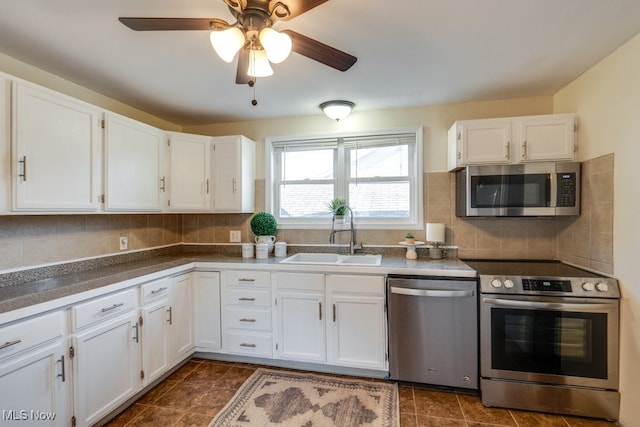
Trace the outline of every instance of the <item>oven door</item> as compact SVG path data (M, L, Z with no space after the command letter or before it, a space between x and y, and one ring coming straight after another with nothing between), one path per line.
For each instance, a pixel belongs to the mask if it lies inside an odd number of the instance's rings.
M618 332L619 300L574 298L485 295L481 298L481 377L491 378L614 389L618 389Z

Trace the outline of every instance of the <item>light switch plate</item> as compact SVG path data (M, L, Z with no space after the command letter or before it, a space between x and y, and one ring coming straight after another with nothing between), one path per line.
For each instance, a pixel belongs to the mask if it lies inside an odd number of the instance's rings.
M119 244L120 250L127 250L128 248L128 237L126 234L122 234L119 239Z

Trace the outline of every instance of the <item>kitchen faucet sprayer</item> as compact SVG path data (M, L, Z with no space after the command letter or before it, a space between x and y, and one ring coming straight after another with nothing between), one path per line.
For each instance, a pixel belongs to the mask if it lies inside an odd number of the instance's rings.
M346 231L350 231L350 254L354 255L356 250L362 250L362 243L356 245L355 230L353 220L353 211L349 206L345 205L336 206L332 213L332 226L329 241L330 245L335 243L335 234L339 232ZM336 230L335 227L336 212L343 208L348 210L350 219L350 226L349 230L342 229L340 230Z

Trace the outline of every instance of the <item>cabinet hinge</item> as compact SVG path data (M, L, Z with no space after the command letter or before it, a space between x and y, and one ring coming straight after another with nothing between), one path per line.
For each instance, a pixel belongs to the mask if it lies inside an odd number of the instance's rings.
M75 350L73 346L72 345L69 349L69 356L70 358L74 358L75 356Z
M71 426L74 427L76 426L76 419L75 415L71 417Z
M461 138L461 132L458 132L457 135L457 140L460 140Z
M171 205L170 200L167 200L167 204L170 208Z
M277 301L278 301L276 297L274 300L274 305L277 306Z
M105 120L103 119L102 118L101 123L100 125L102 129L105 129Z
M106 198L105 194L103 194L99 196L100 202L101 203L103 203L104 205Z
M278 352L278 343L276 343L275 347Z
M574 124L574 133L577 132L578 125L576 124L578 123Z
M388 353L385 353L385 360L388 361Z
M145 375L144 376L144 372L142 369L140 372L140 378L143 379L144 379Z
M143 324L143 318L141 315L138 320L140 326L144 325Z

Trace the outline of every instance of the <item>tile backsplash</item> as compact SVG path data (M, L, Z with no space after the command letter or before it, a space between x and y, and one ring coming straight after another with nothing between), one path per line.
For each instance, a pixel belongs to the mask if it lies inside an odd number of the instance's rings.
M613 273L613 154L583 162L582 168L582 211L580 217L562 218L494 218L472 219L456 217L454 211L455 191L454 174L446 172L424 173L424 222L441 222L446 224L446 245L458 246L459 258L546 259L559 259L606 273ZM98 214L94 215L50 215L0 216L0 270L14 269L126 252L119 250L119 237L123 232L129 236L129 251L160 247L182 242L204 244L229 242L229 230L241 230L242 241L252 241L249 223L252 214ZM308 244L328 244L328 230L296 230L278 230L278 239L291 243ZM357 230L357 240L367 245L395 245L403 239L405 230ZM256 211L264 209L264 180L257 180L256 185ZM425 229L413 231L418 240L425 240Z

